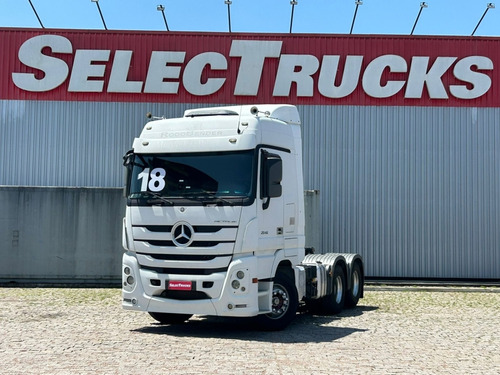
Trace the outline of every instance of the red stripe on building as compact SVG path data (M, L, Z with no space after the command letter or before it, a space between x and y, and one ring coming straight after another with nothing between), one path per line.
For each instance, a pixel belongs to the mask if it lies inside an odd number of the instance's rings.
M130 102L208 103L290 103L302 105L427 106L445 106L498 107L500 102L499 82L500 38L392 36L195 33L165 32L49 30L45 29L4 29L0 30L3 52L0 62L0 99L15 100Z

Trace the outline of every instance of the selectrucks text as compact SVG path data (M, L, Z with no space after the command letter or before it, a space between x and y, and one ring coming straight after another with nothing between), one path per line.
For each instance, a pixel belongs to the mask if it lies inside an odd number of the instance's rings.
M188 110L181 119L155 119L147 123L139 137L134 140L132 149L125 155L127 204L123 224L122 305L125 309L147 312L160 323L169 324L181 323L189 319L193 314L253 318L262 330L282 330L294 319L299 304L331 314L354 307L363 296L364 282L364 265L361 255L352 253L331 253L317 254L313 248L306 248L305 214L302 161L301 121L296 107L289 105L245 105ZM171 138L164 134L177 134Z
M472 99L479 98L490 90L492 82L489 72L493 70L493 61L485 56L441 56L434 58L427 56L413 56L410 60L395 54L385 54L368 60L362 55L335 55L287 54L282 51L283 41L232 40L228 56L219 52L207 51L188 57L187 51L152 51L149 56L139 56L131 50L87 49L75 49L67 37L56 35L38 35L27 40L19 47L18 60L27 68L27 72L12 72L12 82L20 89L32 92L48 92L67 82L67 92L87 92L177 94L181 87L194 96L208 96L223 90L230 90L234 96L257 96L261 87L261 80L266 63L270 61L278 62L274 80L271 84L273 97L288 97L294 84L297 97L312 97L317 92L325 98L343 98L349 96L360 86L367 96L375 98L388 98L402 92L405 99L422 98L424 86L430 99L446 99L450 96L461 99ZM148 59L147 72L135 72L132 67L144 59ZM447 74L452 74L453 82L446 84L442 78ZM131 71L134 78L130 79Z

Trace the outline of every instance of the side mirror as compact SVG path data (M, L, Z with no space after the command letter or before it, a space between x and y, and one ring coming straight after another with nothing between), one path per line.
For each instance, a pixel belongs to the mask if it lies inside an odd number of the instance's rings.
M283 170L282 160L279 155L270 153L262 149L261 166L261 174L260 199L267 199L263 204L263 209L267 209L270 202L270 198L280 197L282 194L282 185L281 185Z
M124 196L126 197L129 195L130 191L131 176L132 172L133 164L135 156L132 149L123 156L123 165L125 166L126 170L125 177L125 181Z
M123 165L128 168L131 166L134 160L135 154L134 156L133 150L129 150L123 157Z

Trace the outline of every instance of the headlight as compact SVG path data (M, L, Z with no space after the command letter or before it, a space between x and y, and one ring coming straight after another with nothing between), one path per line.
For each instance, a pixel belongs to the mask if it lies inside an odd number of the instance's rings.
M231 284L234 290L235 289L239 289L240 285L240 282L237 280L233 280Z

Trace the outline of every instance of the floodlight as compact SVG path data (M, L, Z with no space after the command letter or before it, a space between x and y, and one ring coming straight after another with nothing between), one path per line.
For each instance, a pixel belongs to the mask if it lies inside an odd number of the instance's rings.
M298 3L299 2L295 0L291 0L290 3L292 6L291 13L290 24L290 28L289 32L292 33L293 18L294 14L294 8Z
M472 33L471 36L475 36L474 35L477 29L481 23L489 9L493 9L495 8L495 4L493 3L487 3L486 9L485 10L483 14L475 28Z
M353 29L355 21L357 15L358 7L363 4L362 0L356 0L355 3L356 6L355 11L353 18L352 24L351 25L350 34L352 34Z
M93 1L96 5L98 9L103 25L105 30L107 30L107 27L101 10L99 4L99 0L91 0L92 3Z
M228 27L230 33L231 31L231 21L230 10L230 6L232 3L232 1L230 0L226 0L223 2L227 5L228 21Z
M428 7L428 4L425 2L421 2L420 4L420 8L414 24L412 29L410 35L413 35L413 33L417 24L423 9Z
M161 4L160 4L158 5L157 6L157 10L160 11L161 11L167 31L169 31L169 29L168 25L164 11L165 11L165 7Z

